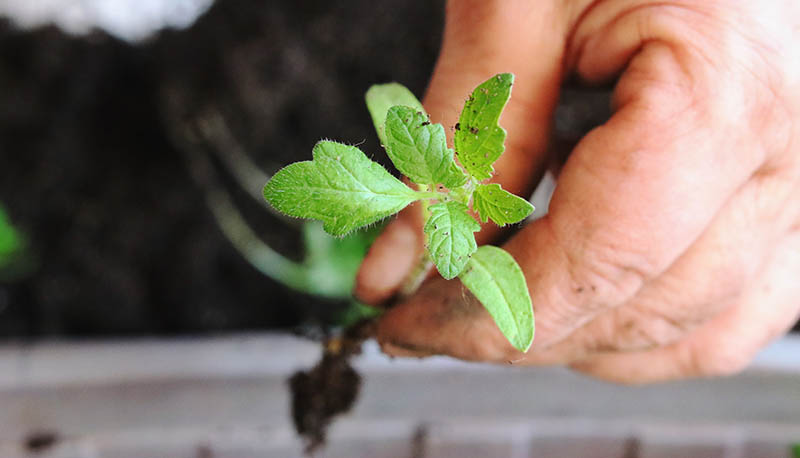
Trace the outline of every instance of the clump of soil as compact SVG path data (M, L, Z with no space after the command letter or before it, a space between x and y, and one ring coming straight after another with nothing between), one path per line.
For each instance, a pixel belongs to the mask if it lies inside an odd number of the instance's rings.
M327 428L335 416L348 412L353 406L357 398L361 385L361 377L350 364L351 358L360 353L363 342L374 334L374 320L365 320L345 330L341 335L329 338L324 342L322 359L309 371L298 371L289 380L292 398L291 409L295 429L306 441L306 453L310 454L325 443Z

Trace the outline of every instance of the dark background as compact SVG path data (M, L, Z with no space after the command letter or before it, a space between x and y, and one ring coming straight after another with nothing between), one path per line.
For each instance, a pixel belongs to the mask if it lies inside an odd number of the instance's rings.
M75 336L190 333L235 329L290 328L324 315L327 308L343 306L291 292L253 269L233 248L218 229L205 203L202 186L191 175L180 129L209 111L223 116L235 139L261 168L271 173L287 162L309 157L312 145L323 136L361 145L383 161L362 96L370 84L397 80L421 95L432 69L441 37L443 2L308 1L295 3L254 0L219 0L190 29L164 31L141 45L129 45L99 31L85 37L71 37L52 27L19 32L7 21L0 22L0 199L16 225L30 236L39 267L23 281L0 283L0 335L7 337L70 335ZM266 241L294 258L300 255L295 228L276 218L245 193L214 163L249 222Z
M310 157L311 146L323 136L355 144L388 166L363 103L363 94L371 84L396 80L421 96L442 40L443 1L265 2L261 0L218 0L189 30L165 30L142 44L132 45L98 31L83 37L68 36L52 26L23 32L0 18L0 199L16 225L28 235L37 267L20 281L0 282L0 338L201 333L229 330L287 329L310 323L325 323L347 304L294 293L258 272L237 253L216 225L204 198L207 184L192 173L200 156L207 158L249 223L266 242L297 260L302 255L296 226L274 216L240 187L212 151L239 145L260 168L270 173L289 162ZM567 137L576 137L607 114L607 89L600 93L568 92L556 117ZM225 120L230 138L220 144L193 135L194 130L210 114Z

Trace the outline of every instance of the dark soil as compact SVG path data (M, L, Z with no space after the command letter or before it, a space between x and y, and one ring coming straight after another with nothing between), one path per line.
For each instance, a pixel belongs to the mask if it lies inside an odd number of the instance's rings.
M441 37L442 2L303 2L302 8L258 0L220 0L191 29L164 32L147 43L135 47L98 32L83 38L70 37L51 27L24 33L0 21L0 201L32 240L39 268L22 282L0 284L0 337L172 334L227 330L282 328L328 321L344 304L321 301L290 292L253 269L229 244L217 227L205 203L202 187L192 178L181 142L182 126L195 124L210 112L224 118L234 139L268 173L286 163L308 157L314 143L324 136L357 144L385 163L363 103L363 93L373 83L398 80L420 95L432 68ZM301 256L295 228L269 214L216 163L228 191L262 238L294 258Z

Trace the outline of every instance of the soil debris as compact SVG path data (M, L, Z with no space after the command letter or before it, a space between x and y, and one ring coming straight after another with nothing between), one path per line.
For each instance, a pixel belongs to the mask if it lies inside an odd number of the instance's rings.
M323 343L323 354L316 366L307 371L298 371L289 380L292 399L291 405L292 417L296 431L303 437L306 443L305 452L310 455L321 446L325 444L327 429L333 418L338 415L349 411L355 403L361 386L361 377L350 364L351 357L360 354L362 343L374 334L375 320L364 320L343 331L341 335L328 338Z

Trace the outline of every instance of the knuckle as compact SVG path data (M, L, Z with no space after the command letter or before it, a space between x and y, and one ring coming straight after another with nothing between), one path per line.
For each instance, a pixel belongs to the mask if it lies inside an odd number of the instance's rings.
M619 106L630 103L637 108L633 115L646 118L663 126L669 126L671 131L680 131L686 126L697 125L696 114L703 105L698 103L698 94L705 93L695 76L687 74L689 65L681 61L672 45L662 42L652 42L645 46L637 60L634 60L624 74L614 95L615 104ZM661 138L651 141L655 144Z
M684 125L696 125L700 122L738 126L745 125L761 133L770 132L770 136L763 136L761 141L786 143L791 125L791 110L787 106L792 98L791 82L798 79L797 51L786 44L786 37L780 34L792 28L784 24L762 24L764 15L746 11L729 5L722 8L709 5L686 8L652 8L648 10L644 33L653 38L642 51L644 65L631 64L636 88L628 92L639 98L648 113L666 122L678 122ZM760 149L774 149L777 145L753 144Z
M630 298L648 281L655 275L654 270L647 257L630 251L625 252L612 241L601 241L596 237L587 237L583 245L567 253L569 269L568 273L573 286L572 290L577 297L585 292L589 292L596 306L604 308L622 303Z
M559 306L547 308L547 320L537 324L539 345L545 345L542 339L564 338L563 330L573 330L588 323L601 310L612 308L625 302L637 292L645 282L655 274L647 256L641 256L635 253L622 254L629 249L620 247L628 242L626 236L607 235L605 231L592 229L593 224L577 224L569 218L553 218L548 220L553 249L557 252L553 265L558 267L560 275L557 288L553 288L552 302Z
M635 325L628 325L629 340L637 345L641 349L646 349L663 347L678 341L685 336L688 327L685 323L667 316L653 316L637 320Z
M603 315L593 320L583 334L579 344L580 349L582 354L579 356L585 356L594 353L604 353L627 349L631 345L625 330L629 328L617 328L613 319L609 319L609 315Z
M593 323L591 332L587 334L582 343L585 349L589 352L632 351L642 351L666 346L680 340L687 333L687 326L682 322L666 317L652 315L634 308L619 309L614 313L597 318Z
M724 276L724 272L709 265L708 270L690 277L668 278L660 277L655 286L637 298L635 305L640 311L652 333L665 336L664 344L671 343L702 325L714 316L725 306L737 298L742 284L735 284Z

